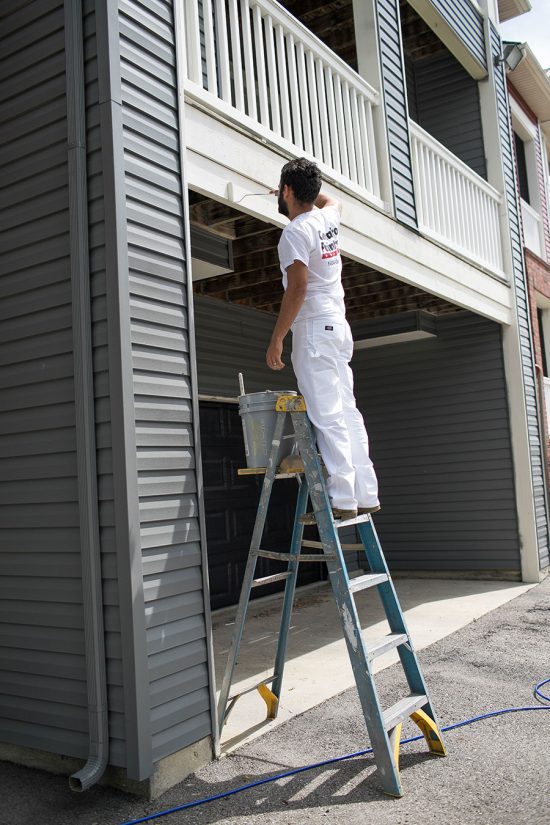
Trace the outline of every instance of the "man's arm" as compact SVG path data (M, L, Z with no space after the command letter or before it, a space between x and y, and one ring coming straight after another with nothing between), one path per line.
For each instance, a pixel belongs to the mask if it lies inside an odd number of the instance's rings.
M338 212L341 212L342 206L340 201L325 194L320 192L315 202L315 206L321 209L328 206L331 206L338 210Z
M279 314L266 355L266 363L272 370L281 370L285 365L281 359L284 339L303 304L306 295L308 272L307 266L302 261L294 261L287 269L288 284L282 302Z

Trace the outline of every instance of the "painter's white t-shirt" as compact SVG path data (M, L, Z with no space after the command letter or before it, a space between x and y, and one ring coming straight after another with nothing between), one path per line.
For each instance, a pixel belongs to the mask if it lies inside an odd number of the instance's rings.
M344 292L341 280L342 265L339 244L339 233L340 215L338 209L333 206L327 206L323 208L300 214L284 228L278 246L279 261L283 277L283 285L286 291L288 283L287 268L296 261L302 261L308 268L308 277L306 297L294 323L316 317L330 315L345 315Z

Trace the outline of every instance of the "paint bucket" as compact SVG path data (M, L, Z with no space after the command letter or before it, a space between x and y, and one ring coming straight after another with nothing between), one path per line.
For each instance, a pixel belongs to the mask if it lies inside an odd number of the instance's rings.
M271 451L277 416L283 414L276 411L276 402L280 395L297 395L296 391L267 391L241 395L239 399L239 413L242 420L247 466L249 468L266 467ZM290 416L287 415L277 459L278 466L282 459L290 454L295 442L293 437L294 433Z

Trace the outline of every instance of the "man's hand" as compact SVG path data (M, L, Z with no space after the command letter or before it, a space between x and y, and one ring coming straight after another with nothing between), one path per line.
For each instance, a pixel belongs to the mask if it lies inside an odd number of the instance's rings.
M273 370L282 370L285 366L281 359L283 344L281 340L276 339L272 339L268 348L266 355L266 362L268 367Z

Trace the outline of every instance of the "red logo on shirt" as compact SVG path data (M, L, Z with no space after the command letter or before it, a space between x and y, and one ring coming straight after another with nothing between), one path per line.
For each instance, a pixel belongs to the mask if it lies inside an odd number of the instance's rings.
M321 248L321 258L324 259L336 257L340 254L338 239L338 233L339 235L338 227L332 225L326 233L318 232Z

